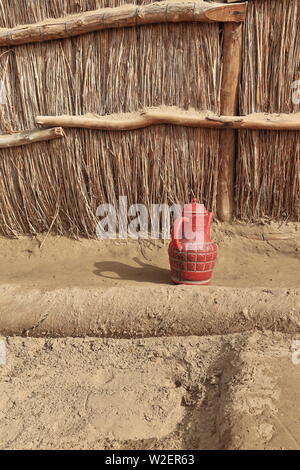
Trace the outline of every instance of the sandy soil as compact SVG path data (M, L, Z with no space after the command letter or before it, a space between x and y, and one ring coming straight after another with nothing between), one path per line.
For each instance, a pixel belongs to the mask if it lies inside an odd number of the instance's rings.
M7 365L0 367L0 449L6 449L185 449L300 449L300 400L298 391L300 382L300 365L294 365L291 359L291 341L300 337L268 332L208 337L168 338L154 338L135 340L94 339L64 339L8 338Z
M300 366L292 362L292 342L300 339L300 229L296 224L250 226L214 226L214 238L219 246L220 254L212 287L206 288L174 286L170 283L166 244L124 242L72 241L62 238L38 236L33 239L0 240L0 333L23 335L3 338L7 346L7 364L0 366L0 449L300 449L300 403L299 398Z
M300 331L300 288L294 288L230 288L216 287L192 288L188 286L141 286L113 287L109 289L72 287L47 291L36 288L32 289L13 285L0 285L0 335L18 335L40 337L83 337L88 336L118 338L156 337L165 336L218 335L249 331L255 329L277 331L285 333L296 333Z
M152 284L171 285L167 249L167 244L144 241L140 242L83 240L78 241L48 236L41 235L34 238L21 238L17 240L0 239L0 283L15 283L30 287L38 286L47 289L67 287L95 287L108 288L115 286L154 285ZM219 256L212 283L216 286L241 287L300 287L299 263L300 259L300 225L294 224L280 225L276 224L256 226L241 225L213 226L213 239L217 242L219 249Z

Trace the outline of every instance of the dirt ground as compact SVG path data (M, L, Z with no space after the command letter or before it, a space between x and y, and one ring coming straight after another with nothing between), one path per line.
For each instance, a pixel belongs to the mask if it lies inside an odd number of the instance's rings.
M30 287L42 287L48 290L63 287L99 287L103 288L158 284L163 285L171 285L167 249L168 241L164 244L150 240L138 242L134 241L72 240L62 237L40 235L33 238L22 238L15 240L0 238L0 284L14 283ZM300 257L300 225L290 223L283 225L274 224L268 225L214 225L212 238L217 242L219 249L219 256L212 283L214 286L237 287L300 287L299 261Z
M219 245L219 259L211 288L173 286L169 278L167 244L147 242L104 242L40 236L15 240L0 239L0 330L7 349L6 364L0 365L0 449L300 449L300 366L294 343L300 340L300 228L297 224L248 226L240 224L233 226L214 226L213 237ZM10 335L5 334L7 324ZM62 330L68 325L67 334Z
M0 367L0 449L237 449L300 449L300 365L294 365L291 359L292 336L269 332L207 337L167 338L154 338L135 340L121 340L86 338L44 339L15 337L7 339L7 365Z

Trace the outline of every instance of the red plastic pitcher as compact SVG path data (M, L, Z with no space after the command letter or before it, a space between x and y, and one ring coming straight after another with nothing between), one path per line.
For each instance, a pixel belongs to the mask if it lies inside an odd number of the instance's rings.
M217 246L211 241L210 232L210 227L213 215L207 211L203 204L199 204L195 198L192 203L184 206L182 216L176 219L171 234L172 239L169 248L169 255L171 270L171 277L173 281L178 284L199 285L209 285L217 257Z

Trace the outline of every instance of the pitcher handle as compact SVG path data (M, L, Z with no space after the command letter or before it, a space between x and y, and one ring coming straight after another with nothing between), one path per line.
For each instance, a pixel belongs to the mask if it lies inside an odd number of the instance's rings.
M174 225L171 236L172 236L172 239L177 250L179 251L181 250L180 235L181 228L184 222L188 222L190 220L186 217L181 217L176 219Z

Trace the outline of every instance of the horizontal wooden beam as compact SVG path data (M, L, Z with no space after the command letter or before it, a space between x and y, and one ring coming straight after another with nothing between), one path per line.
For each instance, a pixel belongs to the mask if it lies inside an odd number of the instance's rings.
M245 3L230 5L222 3L208 3L201 1L170 1L154 3L140 6L134 5L128 5L112 8L104 8L79 14L57 19L51 19L38 23L18 26L13 28L0 28L0 46L11 46L67 38L106 29L128 27L139 25L162 23L195 22L240 22L244 21L247 7Z
M0 148L8 148L21 146L39 142L52 140L64 137L65 135L64 130L60 127L55 128L42 130L38 129L16 133L10 134L6 134L0 135Z
M186 111L175 107L160 107L156 108L147 108L137 113L118 114L101 116L94 114L89 114L81 116L37 116L36 123L41 125L56 126L60 126L68 128L82 128L103 130L120 131L131 130L149 127L153 125L166 124L176 125L188 127L197 127L221 129L242 129L275 130L300 130L300 113L271 115L271 114L256 113L245 116L218 116L208 111L200 112L191 109Z

